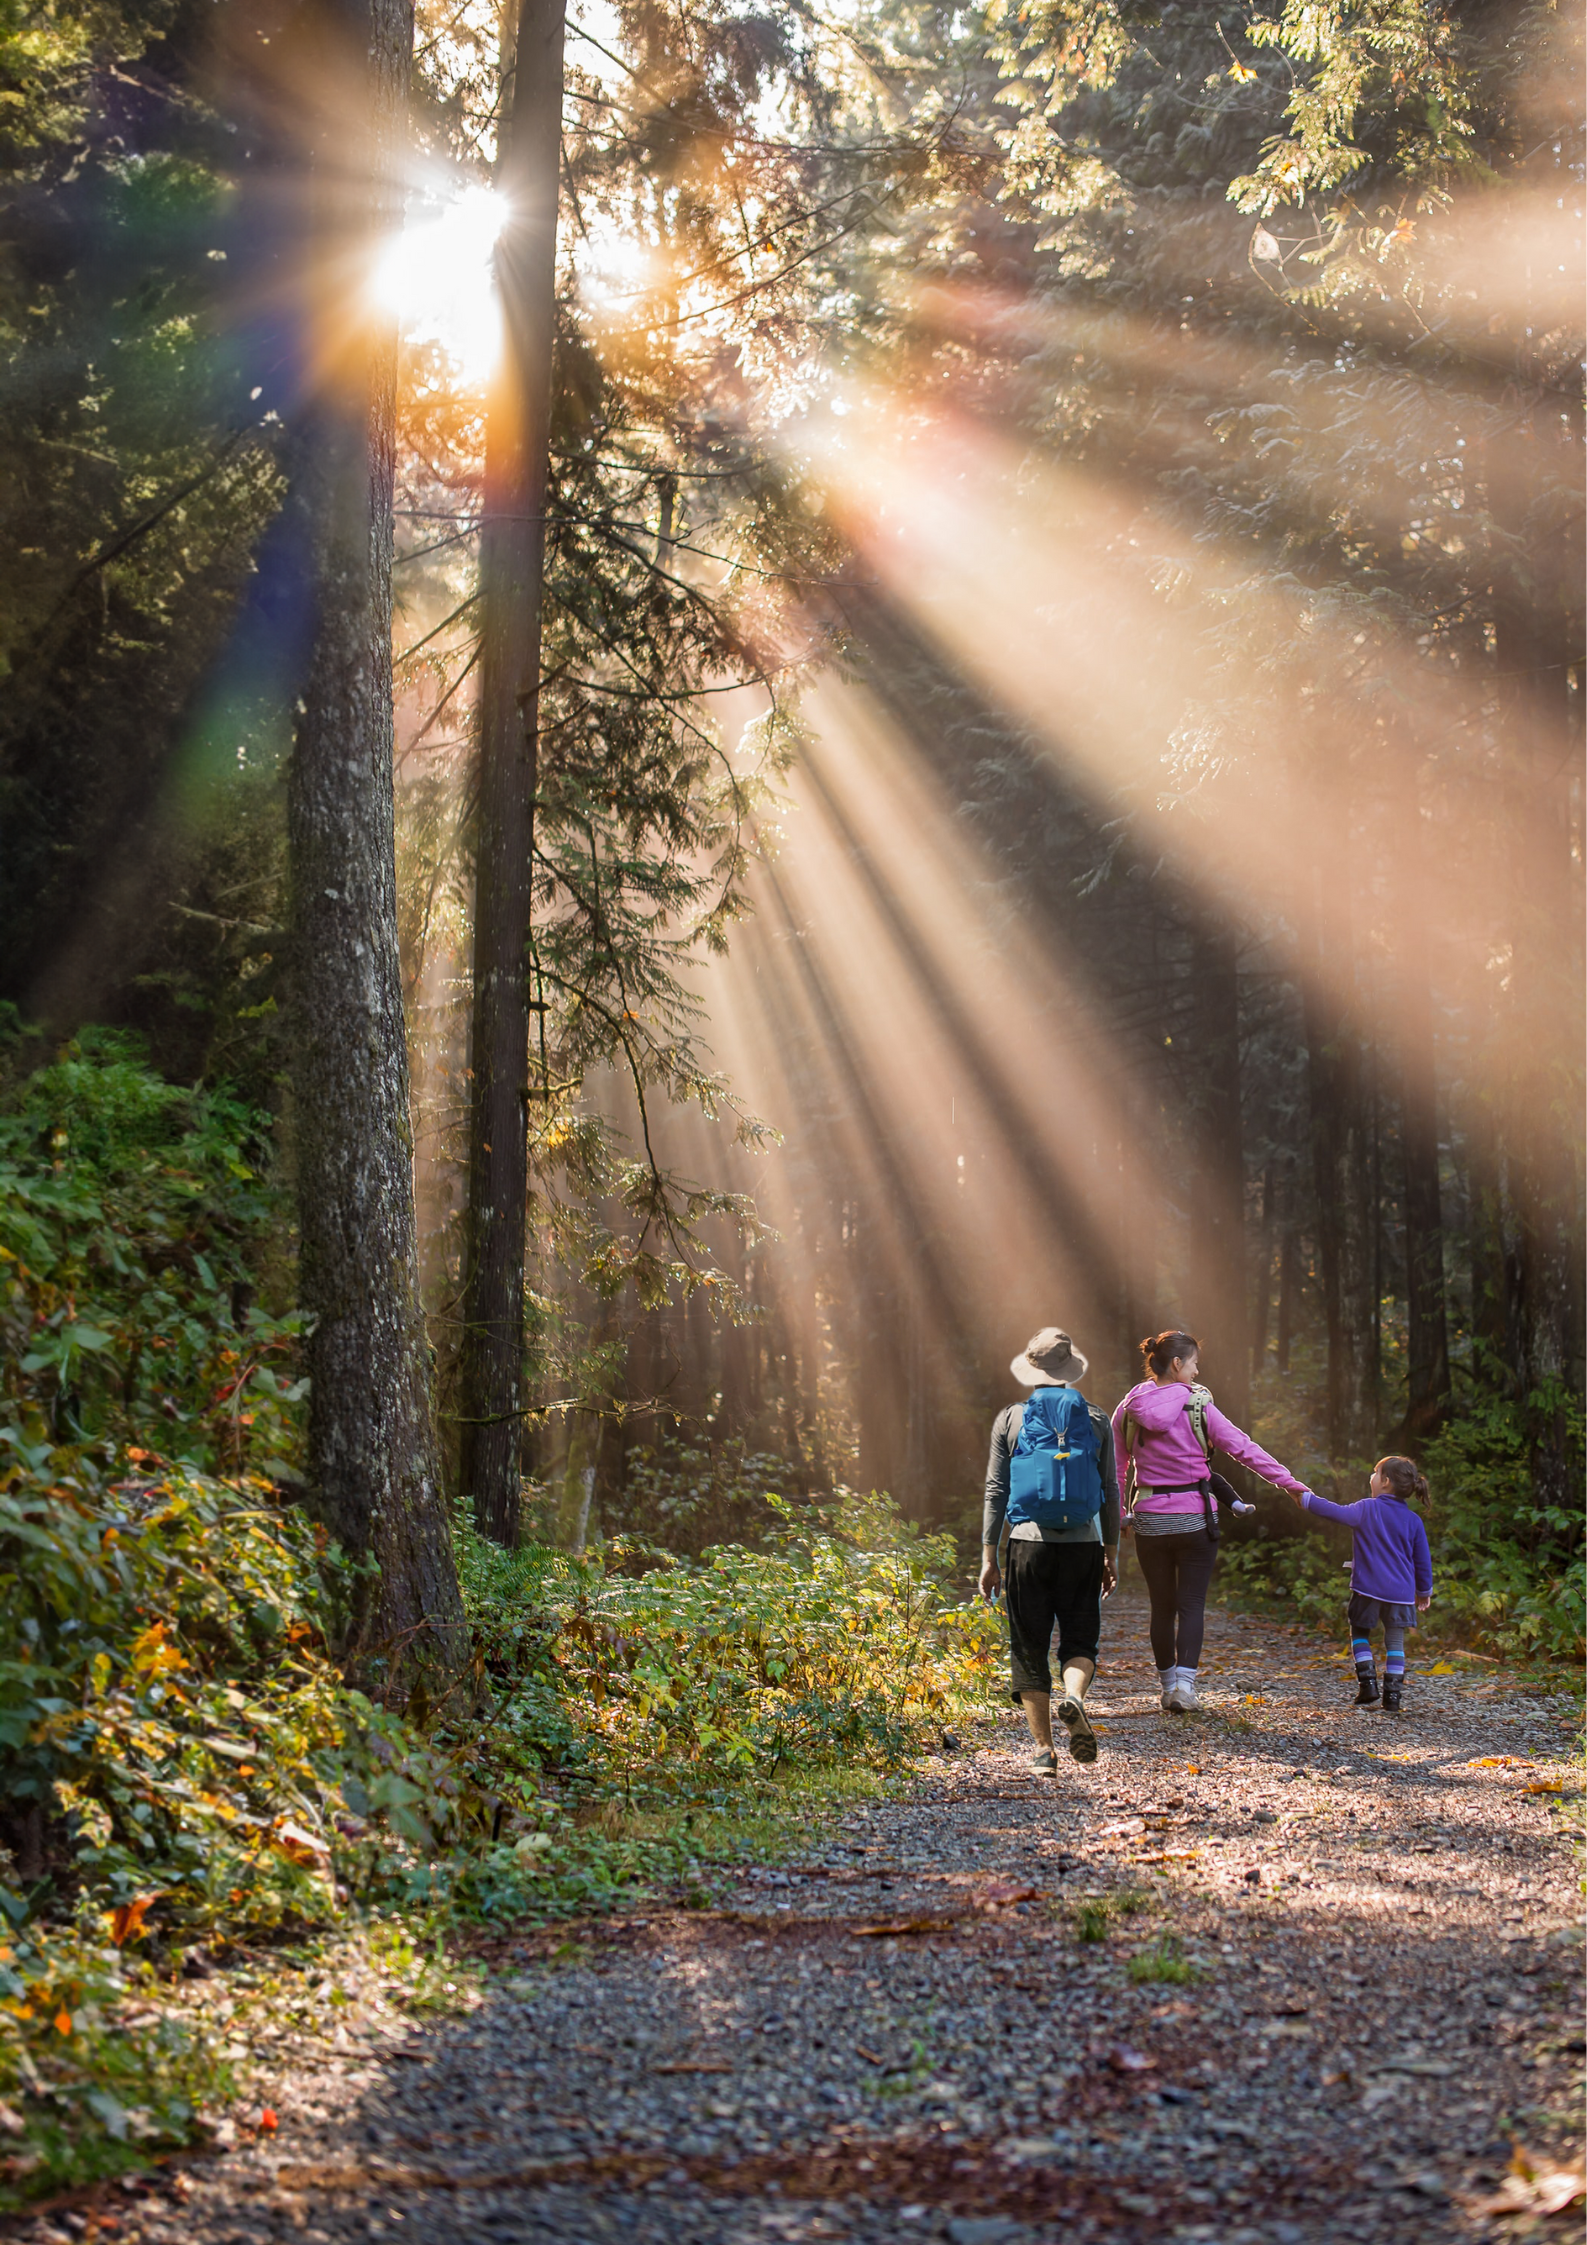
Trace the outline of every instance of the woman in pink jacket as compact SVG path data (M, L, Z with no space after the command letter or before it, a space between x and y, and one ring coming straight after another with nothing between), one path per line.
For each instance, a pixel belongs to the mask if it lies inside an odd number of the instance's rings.
M1140 1343L1146 1377L1125 1396L1111 1417L1120 1485L1135 1495L1129 1521L1134 1530L1137 1558L1150 1595L1152 1648L1159 1675L1162 1709L1176 1713L1198 1711L1195 1681L1203 1640L1205 1600L1216 1559L1215 1501L1209 1451L1214 1448L1245 1465L1279 1488L1299 1498L1311 1492L1219 1411L1198 1381L1199 1345L1194 1336L1170 1330Z

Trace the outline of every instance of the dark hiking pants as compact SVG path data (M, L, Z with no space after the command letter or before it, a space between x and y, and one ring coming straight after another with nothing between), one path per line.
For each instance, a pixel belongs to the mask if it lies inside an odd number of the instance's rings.
M1166 1535L1135 1535L1135 1554L1150 1597L1150 1637L1154 1663L1160 1671L1175 1666L1198 1667L1203 1641L1205 1603L1218 1552L1199 1523L1192 1533Z

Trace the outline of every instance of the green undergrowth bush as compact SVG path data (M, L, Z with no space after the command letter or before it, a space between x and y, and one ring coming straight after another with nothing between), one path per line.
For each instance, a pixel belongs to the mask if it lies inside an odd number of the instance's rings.
M751 1451L740 1437L730 1437L715 1447L704 1443L635 1448L628 1456L622 1492L613 1499L610 1524L619 1535L697 1559L713 1546L760 1541L779 1527L778 1500L797 1498L799 1477L786 1459L773 1453Z
M145 1444L200 1469L233 1476L262 1473L278 1484L297 1479L304 1389L296 1364L300 1320L291 1309L282 1200L270 1181L269 1122L223 1094L169 1086L142 1063L134 1039L87 1031L58 1060L8 1087L0 1105L0 1442L23 1463L68 1445L93 1445L102 1460Z
M60 1451L35 1472L13 1464L0 1491L0 1744L4 1771L0 1810L0 2100L22 2099L23 2141L6 2148L11 2182L29 2189L112 2168L149 2141L180 2141L194 2121L200 2086L221 2094L224 2078L180 2021L158 2011L142 2026L132 2015L193 1951L288 1938L413 1893L433 1855L477 1843L482 1820L461 1759L349 1688L329 1655L350 1574L301 1513L275 1505L267 1486L238 1489L175 1465L98 1479L83 1452Z
M665 1874L700 1875L706 1862L774 1844L778 1827L811 1805L902 1768L956 1712L982 1697L999 1642L989 1615L952 1597L952 1539L920 1535L887 1500L843 1494L831 1506L803 1509L769 1493L765 1503L781 1525L763 1550L724 1546L693 1561L623 1538L579 1558L538 1545L508 1553L462 1530L459 1539L465 1598L496 1704L474 1733L474 1756L524 1825L507 1847L461 1871L461 1894L489 1912L532 1906L548 1913L589 1906L592 1885Z

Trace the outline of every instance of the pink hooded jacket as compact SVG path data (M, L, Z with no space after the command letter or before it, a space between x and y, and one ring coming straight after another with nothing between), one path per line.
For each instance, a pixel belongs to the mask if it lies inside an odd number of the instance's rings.
M1136 1503L1141 1512L1202 1514L1202 1499L1193 1487L1209 1470L1205 1455L1188 1420L1191 1389L1180 1383L1159 1385L1145 1380L1130 1391L1114 1411L1112 1421L1120 1490L1125 1488L1129 1461L1125 1437L1125 1415L1133 1415L1139 1427L1134 1457L1139 1496ZM1209 1402L1206 1413L1206 1430L1216 1449L1252 1469L1264 1479L1290 1493L1304 1493L1304 1485ZM1152 1485L1179 1485L1183 1493L1153 1495Z

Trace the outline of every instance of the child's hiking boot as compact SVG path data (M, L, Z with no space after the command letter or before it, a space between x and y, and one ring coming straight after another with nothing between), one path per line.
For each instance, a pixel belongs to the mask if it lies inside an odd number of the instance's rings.
M1074 1695L1065 1695L1054 1711L1068 1733L1070 1755L1076 1762L1085 1765L1095 1764L1098 1753L1097 1739L1082 1701Z
M1358 1671L1358 1691L1354 1704L1358 1707L1366 1707L1378 1704L1380 1697L1380 1690L1375 1674L1368 1671Z
M1403 1679L1396 1677L1389 1677L1384 1680L1382 1688L1382 1703L1383 1711L1397 1713L1402 1712Z

